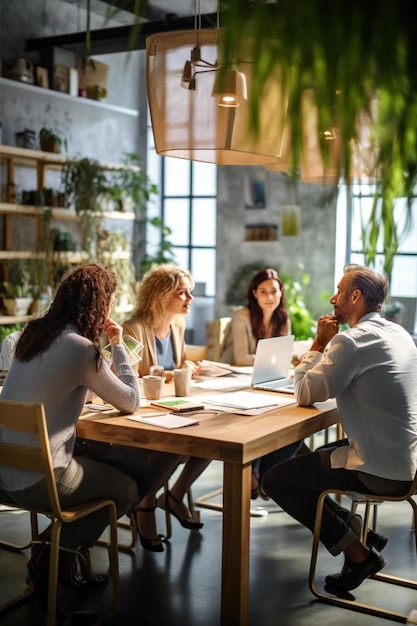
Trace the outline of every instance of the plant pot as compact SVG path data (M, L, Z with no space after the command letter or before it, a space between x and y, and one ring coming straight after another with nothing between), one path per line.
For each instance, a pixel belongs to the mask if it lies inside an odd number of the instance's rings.
M40 140L40 146L42 151L56 153L60 153L60 145L61 143L59 139L51 138L44 138Z
M19 298L3 298L3 302L6 309L8 315L19 316L23 315L27 315L30 306L32 302L32 297L21 297Z

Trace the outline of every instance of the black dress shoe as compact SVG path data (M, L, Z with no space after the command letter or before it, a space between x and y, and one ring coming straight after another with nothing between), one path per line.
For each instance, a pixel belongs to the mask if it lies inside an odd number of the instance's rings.
M380 553L385 547L388 542L388 538L380 534L373 531L373 530L369 529L367 534L366 543L367 547L370 548L374 547Z
M358 563L350 561L346 556L344 565L340 573L326 576L325 583L330 587L347 591L357 588L365 579L381 570L386 564L386 560L376 549L371 547L369 555L363 562Z

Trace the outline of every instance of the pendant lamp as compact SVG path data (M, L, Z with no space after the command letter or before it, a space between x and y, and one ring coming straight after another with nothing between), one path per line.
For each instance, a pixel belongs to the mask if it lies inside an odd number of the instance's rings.
M355 182L366 184L375 184L379 178L379 162L377 146L377 142L372 131L372 127L378 115L378 103L377 98L372 98L368 112L363 111L358 114L356 129L356 139L351 141L350 149L351 151L351 159L349 173L349 179Z
M342 172L342 146L339 131L336 124L324 129L319 129L319 118L318 109L315 103L313 90L307 90L303 93L301 106L302 122L302 152L300 168L300 178L304 182L326 185L337 184Z
M249 104L253 67L250 54L251 44L247 45L248 57L244 59L233 59L224 67L219 64L222 33L220 29L197 29L162 33L149 36L146 41L147 67L147 91L156 152L160 155L224 165L266 165L276 162L279 156L288 99L277 71L268 81L259 103L259 127L256 133L250 131Z
M300 163L294 165L299 172L299 177L304 182L326 185L335 185L339 183L353 182L363 184L369 184L376 183L378 179L378 161L376 145L371 129L377 114L377 102L374 98L370 104L370 112L360 112L357 117L356 128L356 137L349 142L350 162L348 169L343 158L342 142L336 114L333 125L325 129L319 129L319 119L318 108L314 101L314 95L313 90L307 90L302 94L301 105L302 126L301 131L302 142ZM283 136L281 155L277 162L267 166L268 171L279 172L288 172L290 168L290 143L291 129L288 121Z

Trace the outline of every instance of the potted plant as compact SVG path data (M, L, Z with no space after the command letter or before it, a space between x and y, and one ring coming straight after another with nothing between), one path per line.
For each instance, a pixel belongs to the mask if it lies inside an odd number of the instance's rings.
M42 127L39 133L39 137L40 145L42 151L57 153L61 153L61 148L63 145L66 149L66 140L61 137L59 133L47 127Z
M3 299L3 303L8 315L20 316L28 314L29 308L32 302L31 277L26 261L21 259L16 259L11 262L9 268L9 280L2 283Z
M139 155L135 153L128 153L124 155L122 167L113 173L111 177L107 192L110 198L115 202L117 210L121 210L146 211L146 206L152 195L157 193L157 187L150 180L144 169L142 169Z
M107 192L108 184L104 166L95 160L87 158L69 160L64 166L62 172L62 178L64 190L70 205L74 204L77 213L81 221L83 233L83 247L90 257L95 257L97 250L97 233L101 224L103 209L100 199Z

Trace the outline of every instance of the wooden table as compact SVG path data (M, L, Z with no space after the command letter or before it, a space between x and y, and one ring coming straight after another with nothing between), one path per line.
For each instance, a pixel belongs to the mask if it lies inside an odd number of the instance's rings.
M121 445L144 448L223 461L224 465L223 487L222 591L221 596L221 626L248 626L249 588L249 547L251 472L251 461L272 451L309 436L338 422L337 409L332 407L319 410L313 407L302 407L291 405L256 416L241 416L230 413L222 413L215 416L201 414L198 425L172 430L150 426L136 422L118 414L88 413L79 420L77 430L78 436ZM149 407L137 410L137 414L149 412ZM257 391L253 393L269 393Z

